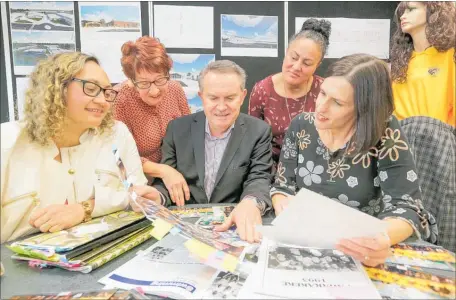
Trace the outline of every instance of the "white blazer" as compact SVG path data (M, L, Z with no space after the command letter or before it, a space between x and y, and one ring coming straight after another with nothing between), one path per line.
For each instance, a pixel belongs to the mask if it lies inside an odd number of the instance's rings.
M134 139L125 124L116 120L112 134L95 134L88 131L83 134L80 139L80 145L73 147L60 149L61 153L62 164L54 159L59 153L58 149L54 143L44 147L31 142L20 122L1 123L1 243L12 240L39 230L29 225L29 217L34 210L48 206L52 204L77 203L94 198L95 204L92 216L96 217L124 209L128 204L127 193L119 177L120 171L118 167L112 150L115 145L125 166L128 175L135 185L144 185L148 183L143 171L141 161Z

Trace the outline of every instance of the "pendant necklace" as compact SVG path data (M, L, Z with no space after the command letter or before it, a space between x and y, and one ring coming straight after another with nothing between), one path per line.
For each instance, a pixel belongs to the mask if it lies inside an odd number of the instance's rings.
M286 107L290 121L291 124L292 119L288 104L288 98L289 97L285 96L285 101ZM303 104L300 111L302 112L304 111L307 100L308 95L310 92L310 87L309 89L305 95L304 103ZM285 86L285 82L283 82L283 86L285 95L287 95L286 89ZM310 78L306 83L306 89L307 89L309 82Z

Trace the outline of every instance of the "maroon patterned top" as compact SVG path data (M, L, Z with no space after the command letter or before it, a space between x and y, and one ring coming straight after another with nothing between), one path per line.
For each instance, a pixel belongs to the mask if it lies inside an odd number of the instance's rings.
M283 142L284 135L289 126L293 118L302 112L311 112L315 111L316 100L320 91L320 87L324 79L316 75L313 76L313 81L310 90L307 95L297 99L291 98L286 98L278 95L273 86L272 75L256 83L251 93L249 103L248 113L267 122L271 125L273 138L272 139L273 160L276 164L279 159L281 147ZM288 104L288 112L286 104Z

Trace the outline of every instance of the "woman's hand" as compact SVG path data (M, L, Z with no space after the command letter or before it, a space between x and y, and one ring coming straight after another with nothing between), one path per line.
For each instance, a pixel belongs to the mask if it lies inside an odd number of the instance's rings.
M275 215L278 216L288 205L291 197L281 194L276 194L272 197L272 201L273 207L275 211Z
M172 202L179 206L184 206L186 201L190 200L190 193L189 188L185 179L180 172L176 171L175 169L171 167L166 165L162 165L163 170L162 173L162 179L166 187L169 192Z
M385 261L391 254L390 245L391 247L389 235L385 234L379 234L374 237L368 237L358 238L344 239L340 240L336 247L339 250L346 254L351 256L360 261L367 266L374 267L385 262Z
M145 185L137 185L130 188L136 193L136 195L141 197L142 198L137 198L134 202L131 198L130 200L130 204L132 208L135 212L141 212L141 208L137 205L143 205L147 203L147 201L151 200L159 204L161 204L161 199L160 194L157 189L153 187Z
M83 206L80 204L71 204L67 205L63 204L53 204L46 207L37 210L30 216L29 223L32 226L39 229L42 232L55 232L69 228L81 223L84 219L85 213Z

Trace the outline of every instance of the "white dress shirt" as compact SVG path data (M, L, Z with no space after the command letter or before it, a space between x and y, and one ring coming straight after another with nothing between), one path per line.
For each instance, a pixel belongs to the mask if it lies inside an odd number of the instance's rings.
M80 138L80 145L67 148L60 148L62 163L55 160L59 150L54 143L44 146L31 142L22 125L18 122L1 123L1 242L9 241L28 234L39 231L28 224L31 213L38 208L43 208L53 204L72 204L95 198L95 203L92 217L108 214L126 208L129 200L125 189L119 177L120 172L112 149L116 146L127 171L127 175L134 185L144 185L148 182L144 175L141 162L135 142L127 127L122 122L116 121L111 134L97 134L88 130Z

